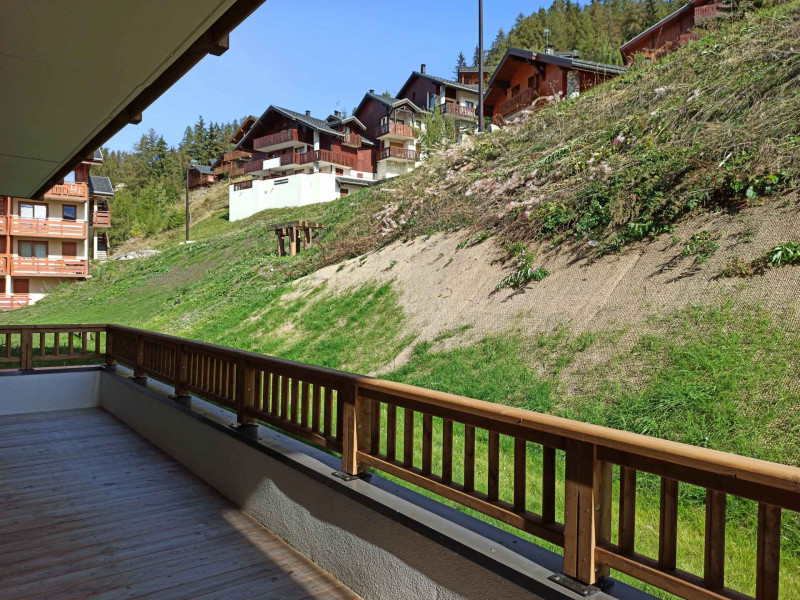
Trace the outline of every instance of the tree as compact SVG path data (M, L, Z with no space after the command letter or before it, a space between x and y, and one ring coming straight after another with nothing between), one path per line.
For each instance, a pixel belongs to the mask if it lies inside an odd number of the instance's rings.
M479 67L480 50L478 45L476 45L473 58L473 67Z
M486 64L490 66L495 66L499 64L506 51L510 45L508 36L507 36L502 28L498 32L494 40L491 45L486 57Z
M460 51L458 55L456 67L454 69L454 73L456 81L457 80L461 69L467 66L466 59L462 51Z

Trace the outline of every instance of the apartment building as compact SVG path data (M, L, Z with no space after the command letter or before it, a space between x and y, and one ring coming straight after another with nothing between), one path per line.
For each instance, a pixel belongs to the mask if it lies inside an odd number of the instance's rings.
M302 113L271 105L242 138L234 151L250 152L252 159L244 164L242 172L252 178L231 184L229 190L230 221L240 220L265 209L298 206L329 201L348 194L374 181L374 143L364 135L366 126L357 118L347 118L334 114L323 120L312 116L309 111Z
M490 78L485 95L485 115L493 118L496 123L501 124L506 119L512 118L522 111L530 108L538 99L546 97L567 98L574 94L583 92L602 82L625 72L625 68L614 65L599 63L580 59L576 52L552 54L548 52L542 53L512 47L508 50Z
M41 200L36 200L6 196L0 197L0 310L11 310L35 303L63 282L87 277L90 258L107 258L108 240L106 231L110 224L109 198L114 196L109 178L89 176L91 165L102 164L102 153L98 150L76 168L74 181L60 183L46 192Z
M374 155L374 166L375 178L380 180L397 176L412 170L420 163L421 157L418 145L418 133L422 127L422 109L409 99L402 99L376 94L374 90L369 90L362 99L353 115L364 125L366 134L372 139L376 149Z
M234 180L244 175L244 164L252 159L252 153L242 150L233 150L221 154L215 162L211 165L215 176L218 180L224 177L230 180ZM252 115L245 118L243 122L231 138L230 141L235 147L244 137L258 119Z
M428 111L438 111L447 118L455 120L458 131L465 132L474 130L477 117L477 110L479 102L478 87L477 81L473 84L463 83L428 74L425 64L422 64L419 71L414 71L397 94L397 99L407 99Z

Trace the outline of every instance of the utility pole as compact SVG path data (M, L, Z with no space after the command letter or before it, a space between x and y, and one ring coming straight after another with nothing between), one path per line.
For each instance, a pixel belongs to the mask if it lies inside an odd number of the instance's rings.
M187 244L190 242L190 220L189 197L189 174L190 170L193 166L197 164L196 160L192 159L187 166L186 171L186 193L185 200L186 198L185 213L185 240Z
M484 80L483 73L484 61L483 38L483 0L478 0L479 16L478 22L479 26L479 39L478 43L479 49L479 60L478 69L479 81L478 122L478 130L481 134L484 130Z

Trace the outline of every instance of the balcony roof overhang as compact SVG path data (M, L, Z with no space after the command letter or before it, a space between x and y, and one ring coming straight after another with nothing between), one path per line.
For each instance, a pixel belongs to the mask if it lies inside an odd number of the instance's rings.
M265 0L175 0L168 2L49 2L45 0L30 0L5 6L0 27L0 75L3 81L3 100L0 104L0 194L35 199L55 184L127 124L140 122L142 112L207 54L221 55L228 47L228 34Z

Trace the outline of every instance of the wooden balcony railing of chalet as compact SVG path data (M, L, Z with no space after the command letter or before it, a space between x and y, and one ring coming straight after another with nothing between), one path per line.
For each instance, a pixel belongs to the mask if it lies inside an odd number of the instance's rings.
M84 221L75 221L52 219L34 219L12 216L10 219L10 234L15 235L38 237L69 238L82 239L86 238L87 232L87 223Z
M355 168L357 157L352 155L326 150L320 150L303 153L288 153L281 155L281 166L290 165L292 164L301 166L318 162L325 162L349 168Z
M70 183L59 184L54 186L44 194L44 199L65 200L88 200L88 186L86 183L78 182Z
M582 583L591 585L614 569L677 596L699 600L746 599L748 595L725 587L725 536L727 496L752 500L758 505L756 532L757 560L752 574L756 600L778 600L782 511L800 512L800 469L398 383L333 370L126 327L65 325L0 327L0 360L30 370L37 361L100 358L104 341L106 363L128 365L137 378L151 377L173 386L178 398L194 394L232 410L240 426L262 422L341 454L343 472L354 476L372 467L563 548L563 573ZM676 569L680 484L701 487L706 497L705 559L702 575ZM637 474L647 473L660 479L660 509L657 517L636 512ZM646 556L636 551L636 526L655 529L659 539L657 556ZM619 494L612 493L612 471L619 469ZM511 482L512 493L500 494L500 481ZM557 510L557 489L565 500L562 512ZM464 452L454 453L456 433ZM95 337L93 349L87 348L87 335ZM479 458L488 468L476 469ZM562 456L566 467L556 468Z
M454 102L446 102L440 105L440 109L443 114L461 118L472 119L476 117L476 109L473 107L469 107L458 104Z
M27 258L17 257L12 257L10 261L10 274L14 276L43 276L66 277L86 277L88 274L88 265L86 260L74 259Z
M380 138L387 135L394 135L399 137L412 138L416 138L415 129L407 125L395 123L386 123L375 128L375 138Z
M4 276L8 274L9 274L7 257L5 256L0 255L0 276Z
M382 149L379 153L378 160L390 159L394 159L417 162L420 160L420 153L414 150L409 149L389 147Z
M356 148L360 148L362 145L362 139L360 135L354 132L346 132L344 136L342 143L343 145Z
M500 104L498 108L499 112L504 116L512 114L528 106L539 96L533 88L527 88L512 96L508 99Z
M236 191L252 189L253 185L253 180L248 180L244 181L236 182L233 185L233 190Z
M8 234L7 233L7 217L4 216L0 216L0 236Z
M288 129L276 133L256 138L253 142L253 148L257 150L269 148L273 146L289 142L295 142L309 144L313 144L313 136L308 133L302 133L295 129Z
M223 161L227 162L234 161L243 161L248 160L252 157L252 153L244 150L233 150L223 154Z
M712 3L712 4L694 7L694 17L696 21L722 16L724 9L729 8L722 3Z
M107 228L111 227L110 211L106 210L94 210L92 217L92 223L94 227L103 228Z
M14 294L10 296L0 295L0 312L2 312L14 310L28 306L30 302L30 296L27 294ZM2 361L4 357L0 356L0 364Z

